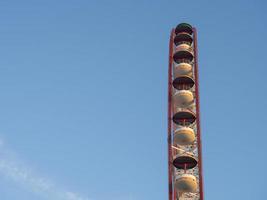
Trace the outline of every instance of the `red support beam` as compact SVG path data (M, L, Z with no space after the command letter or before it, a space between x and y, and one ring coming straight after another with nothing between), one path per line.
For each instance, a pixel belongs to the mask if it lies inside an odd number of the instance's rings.
M195 65L194 71L195 81L196 99L196 114L197 132L198 150L198 158L199 176L199 182L200 196L200 200L204 200L203 182L202 169L202 150L201 135L200 116L200 109L199 90L199 81L198 74L199 76L198 61L198 57L197 38L197 32L196 28L193 28L194 46L194 67Z
M171 33L169 45L169 58L168 77L168 173L169 193L169 200L176 200L176 192L174 191L173 184L173 166L172 161L173 163L172 146L172 74L173 68L172 70L173 57L173 53L174 41L173 43L174 37L174 33L175 35L174 28Z

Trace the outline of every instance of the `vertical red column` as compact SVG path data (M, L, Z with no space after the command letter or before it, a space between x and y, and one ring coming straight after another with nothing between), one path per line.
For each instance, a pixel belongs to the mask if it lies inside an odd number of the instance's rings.
M193 28L194 46L194 57L195 57L194 61L195 71L194 69L195 75L195 80L196 86L195 84L196 92L196 104L197 128L198 148L198 158L199 176L199 180L200 196L200 200L204 200L203 182L202 169L202 147L201 136L200 117L200 109L199 90L199 78L198 59L198 55L197 36L197 32L196 28Z
M173 158L172 153L172 72L173 54L173 50L174 44L173 40L174 36L174 30L172 30L169 43L169 57L168 76L168 174L169 194L169 200L173 200L174 196L173 181L173 167L172 162Z

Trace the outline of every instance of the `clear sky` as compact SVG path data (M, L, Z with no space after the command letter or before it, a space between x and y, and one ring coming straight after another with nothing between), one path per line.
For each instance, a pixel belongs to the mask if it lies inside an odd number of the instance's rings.
M199 46L200 82L205 196L207 200L264 200L267 179L266 166L267 139L265 127L267 121L266 112L267 101L266 68L267 2L262 0L189 1L169 0L34 0L2 0L0 4L0 162L0 200L167 200L167 75L169 34L172 27L181 22L187 22L198 28Z

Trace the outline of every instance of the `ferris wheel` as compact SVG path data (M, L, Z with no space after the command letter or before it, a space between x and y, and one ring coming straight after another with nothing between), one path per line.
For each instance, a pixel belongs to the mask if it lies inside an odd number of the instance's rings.
M169 200L204 200L203 193L201 140L200 119L198 73L198 65L197 32L195 28L186 23L181 23L171 32L169 48L169 62L168 85L168 164L169 186Z

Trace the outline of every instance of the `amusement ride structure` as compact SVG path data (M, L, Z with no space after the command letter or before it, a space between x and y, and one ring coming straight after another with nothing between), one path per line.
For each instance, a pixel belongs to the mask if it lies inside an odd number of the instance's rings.
M203 193L202 166L201 149L200 112L199 101L198 70L198 65L197 34L196 28L186 23L181 23L171 32L169 48L169 61L168 84L168 164L169 186L169 200L204 200Z

